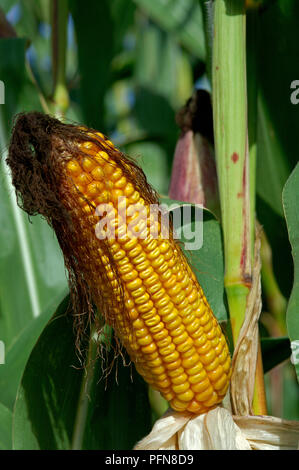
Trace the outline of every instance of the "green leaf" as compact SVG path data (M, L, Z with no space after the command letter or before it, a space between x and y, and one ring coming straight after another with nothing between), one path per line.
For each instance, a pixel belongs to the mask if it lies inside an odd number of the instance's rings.
M298 160L298 106L291 103L291 83L298 78L299 74L298 47L297 47L299 4L296 0L276 0L268 3L266 7L261 9L258 15L258 34L256 51L258 76L252 79L257 81L259 91L258 110L257 166L257 217L264 227L267 236L272 247L274 268L277 281L284 296L289 297L291 289L292 278L289 242L283 219L283 210L281 196L284 184Z
M263 201L260 197L257 197L257 218L262 224L270 244L272 251L272 258L274 275L281 291L285 298L289 298L292 287L293 279L292 259L291 250L285 218L281 216L271 208L271 206ZM285 260L282 264L281 260Z
M5 13L6 15L8 12L15 3L15 0L2 0L1 5L1 7Z
M124 366L123 361L120 356L117 359L114 368L110 373L106 382L102 376L101 361L97 362L96 368L94 373L95 377L90 394L90 405L88 411L82 448L95 450L100 449L110 450L121 449L121 450L132 449L136 442L149 433L151 429L151 412L148 395L148 388L144 381L136 371L134 365L129 365L128 355L124 354L127 366ZM112 350L108 358L109 363L113 360L114 351Z
M100 357L95 364L94 359L88 363L86 374L78 359L75 346L75 337L71 315L65 313L69 299L64 299L56 314L44 330L29 358L18 393L14 414L13 445L14 449L129 449L150 430L151 417L147 394L147 387L142 379L138 377L134 369L123 366L120 357L116 360L118 373L113 372L105 379L103 371L106 365ZM81 344L84 359L88 344ZM109 364L112 358L115 343L110 351Z
M258 81L260 93L259 126L257 169L257 176L258 192L271 206L275 210L283 216L282 204L280 197L285 182L290 172L297 162L297 149L298 107L291 103L291 84L299 75L299 69L297 40L299 5L296 0L277 0L262 11L259 17L259 33L257 53L258 63ZM276 50L275 57L271 53Z
M101 130L105 133L104 124L104 97L110 83L111 75L111 62L115 51L114 24L110 8L109 2L105 0L89 3L88 7L82 9L82 2L78 0L70 0L69 5L74 21L77 41L80 76L79 98L84 116L85 124Z
M37 340L45 326L56 310L57 306L66 295L66 290L62 288L61 292L50 301L48 306L43 313L36 318L32 319L14 340L12 344L6 350L5 364L0 366L0 395L2 403L6 405L8 408L12 409L15 401L18 387L29 356Z
M13 445L14 449L66 449L70 447L74 418L74 413L77 403L83 372L79 367L75 352L72 330L71 318L64 315L70 299L65 299L60 306L55 317L49 323L39 339L29 358L18 393L14 413L13 432L14 436Z
M18 38L0 39L0 52L1 56L0 67L0 75L5 87L5 106L1 106L1 123L3 135L2 137L7 137L4 133L8 131L10 127L13 115L18 111L18 107L25 82L25 49L26 43L25 39ZM1 142L1 146L5 146L6 138Z
M202 245L200 249L185 251L184 246L186 242L192 243L192 237L189 241L184 235L184 230L181 235L180 241L188 259L193 268L199 282L215 315L219 321L223 321L227 320L227 311L224 290L224 273L223 250L221 231L220 224L209 210L203 209L203 221L202 226L203 234ZM200 230L201 222L194 224L198 215L193 211L191 214L191 222L184 225L185 233L193 233ZM182 206L187 206L194 208L194 204L190 204L163 197L160 202L170 207L173 204L178 204L182 212Z
M12 412L1 403L0 404L0 450L10 450L12 446Z
M278 136L273 127L273 115L269 113L264 100L260 96L259 103L258 144L257 169L257 193L272 209L276 214L283 215L281 196L283 186L289 174L290 169L279 140Z
M114 39L116 46L116 50L120 49L122 52L123 48L123 38L130 28L134 23L134 17L136 8L135 4L131 1L125 0L115 0L112 2L110 2L111 13L113 20L115 24L114 33Z
M2 247L1 254L0 287L0 316L1 338L8 348L14 338L27 324L33 318L39 315L47 306L50 298L66 287L66 279L61 251L53 231L41 217L34 218L31 225L26 214L17 207L14 193L6 165L2 162L1 170L0 201L0 221L3 228L0 235L0 239Z
M23 37L28 37L31 39L37 35L38 31L37 5L40 1L32 0L20 0L16 3L18 3L19 14L19 18L14 27L15 27L18 36ZM10 4L10 7L15 6L16 2L12 2L5 2L6 4L4 7L7 13L9 4Z
M135 70L135 79L136 85L146 88L156 94L162 96L169 101L172 106L177 107L182 106L192 93L193 83L192 71L191 67L190 60L184 60L185 56L182 50L176 42L173 36L166 33L154 24L143 21L139 21L137 37L136 61ZM160 112L156 112L157 119Z
M174 140L177 134L177 127L175 123L175 113L173 108L169 102L165 97L150 89L141 86L137 88L135 98L134 115L139 125L151 136Z
M261 338L261 342L263 365L264 373L268 372L268 371L290 357L291 353L289 337L271 338Z
M297 165L289 178L283 190L283 205L288 228L289 237L292 248L292 252L294 265L294 281L292 293L288 303L286 320L287 324L288 334L291 341L292 353L293 360L297 375L298 380L299 382L299 319L298 315L299 307L299 209L298 202L299 180L299 163Z
M136 4L148 14L158 24L169 33L173 34L176 39L193 54L197 56L199 59L204 60L205 56L205 40L202 14L200 6L197 0L134 0Z
M164 149L155 142L142 142L133 144L127 146L127 153L135 159L146 175L148 182L160 193L167 194L168 190L170 169L168 163L167 155Z
M299 389L295 370L290 362L284 365L283 372L283 391L282 418L290 420L299 420Z

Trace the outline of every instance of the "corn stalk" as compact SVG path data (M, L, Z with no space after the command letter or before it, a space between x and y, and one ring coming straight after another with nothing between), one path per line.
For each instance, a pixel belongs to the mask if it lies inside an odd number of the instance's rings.
M234 342L235 346L244 320L248 296L251 288L252 274L252 260L254 241L255 212L254 208L255 190L255 121L250 121L250 156L249 158L248 127L247 81L246 74L246 18L245 1L235 0L214 0L214 35L212 65L213 107L216 159L221 205L221 213L224 242L225 264L225 277L224 281L227 296ZM259 351L257 365L255 395L253 407L256 414L266 414L264 394L263 375L261 356ZM255 91L250 90L250 97L254 99Z
M66 81L66 66L67 44L67 36L68 6L68 0L52 0L51 5L51 9L52 39L52 53L53 75L53 113L58 117L63 116L69 105L69 96Z

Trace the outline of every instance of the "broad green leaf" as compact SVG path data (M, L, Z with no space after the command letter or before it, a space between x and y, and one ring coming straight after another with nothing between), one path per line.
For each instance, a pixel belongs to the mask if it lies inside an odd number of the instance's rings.
M3 6L6 13L13 7L18 10L15 16L15 22L14 27L16 31L18 36L23 37L27 37L31 38L35 37L38 32L38 20L37 13L39 0L19 0L18 2L14 1L5 1Z
M220 225L211 212L203 208L203 242L201 248L197 250L188 250L186 253L188 259L193 268L198 280L215 315L219 321L223 321L227 320L227 313L224 290L224 276L223 249L221 231ZM179 204L181 211L183 206L195 207L193 204L185 203L167 198L163 197L160 202L167 205L171 208L171 204ZM192 212L191 224L185 224L184 229L188 232L194 233L195 229L198 230L200 225L195 225L194 212ZM185 243L193 240L187 240L182 231L182 236L179 240L182 244L184 250Z
M12 344L6 349L5 364L0 365L0 399L2 403L9 408L12 409L15 401L18 387L20 381L28 359L33 348L37 340L45 326L66 294L66 290L62 289L60 294L55 295L53 299L49 300L49 304L43 313L36 318L32 319L14 340Z
M123 37L127 34L131 27L134 23L134 18L136 7L132 0L115 0L112 2L110 2L111 14L113 20L115 24L114 33L114 39L116 48L116 52L118 49L123 50Z
M136 55L135 78L136 85L144 87L165 98L176 108L182 106L192 93L193 81L191 65L189 60L184 60L185 56L183 51L175 41L172 35L167 34L154 24L141 21L138 26Z
M13 445L14 449L69 449L71 441L75 415L74 414L78 399L83 372L79 365L75 352L71 318L65 315L69 299L65 299L60 306L56 315L49 323L42 334L31 354L24 373L17 397L14 413L13 433L14 437Z
M24 218L21 212L17 207L13 198L14 194L10 195L13 190L4 186L3 165L1 169L0 200L0 221L2 229L0 233L1 247L0 257L1 261L0 266L0 339L5 342L7 348L15 336L33 317L39 313L36 284L32 271L32 264L27 262L28 258L24 256L29 253L28 240L23 234L27 232L24 227L25 223Z
M290 361L288 360L282 363L274 370L270 370L265 376L265 382L267 401L268 414L274 416L278 416L283 419L290 420L299 420L299 389L295 370Z
M297 41L298 27L297 20L299 13L299 3L295 0L277 0L262 10L259 19L258 72L258 80L262 103L264 110L261 116L261 126L266 127L269 145L260 150L258 157L260 168L265 165L264 171L268 182L266 186L261 178L258 189L260 194L268 191L267 186L273 190L271 202L274 209L282 212L281 199L277 208L277 187L275 181L277 177L271 168L274 159L277 166L277 171L282 173L279 177L281 194L285 182L290 172L296 164L298 159L297 150L298 107L291 102L291 84L299 75L299 66Z
M282 416L284 419L295 420L299 420L299 388L298 383L296 379L296 373L294 368L290 362L284 365L283 372L283 378L282 376L283 384L283 397L282 408Z
M134 76L134 103L132 114L140 131L144 133L148 141L159 139L159 143L167 156L167 169L170 174L174 148L178 133L178 129L175 120L175 113L178 108L183 105L192 92L192 72L190 62L184 60L184 53L176 43L172 35L167 34L154 24L148 23L141 18L138 24L135 71ZM148 166L149 172L152 162L149 158ZM168 180L166 176L164 184L168 185ZM155 157L153 165L155 168Z
M135 105L133 111L134 116L137 121L139 126L150 136L154 138L158 138L173 142L175 143L175 139L178 133L177 127L175 123L175 114L174 109L166 98L155 91L141 86L136 89L135 100Z
M289 237L292 248L293 261L294 265L294 281L292 293L287 308L287 324L288 334L291 342L292 356L298 379L299 382L299 318L298 314L299 308L299 209L298 202L299 180L299 163L297 165L289 178L283 190L283 205L288 228Z
M268 371L290 357L291 353L290 344L289 338L285 337L277 338L270 338L261 338L261 342L263 365L264 373L268 372Z
M285 298L289 297L292 288L293 278L292 259L291 250L285 218L280 215L272 209L270 205L266 203L259 197L257 197L257 218L262 224L270 244L272 252L272 258L274 275L281 291Z
M0 65L0 75L5 87L5 105L1 105L1 146L1 154L7 143L7 134L10 129L13 116L16 112L20 111L19 105L23 89L26 81L25 68L25 51L26 43L25 39L18 38L0 39L0 54L1 58Z
M39 339L29 358L18 393L14 414L13 436L13 449L131 449L138 439L142 438L150 430L150 409L147 396L147 386L131 367L124 367L119 355L117 362L117 373L113 370L107 378L103 378L103 369L112 359L110 354L108 363L103 364L100 357L97 362L91 361L86 372L80 363L76 352L72 318L70 314L64 313L68 304L68 299L64 299L56 314L48 324ZM88 344L82 344L83 360ZM115 350L111 347L111 354Z
M258 34L256 51L258 76L251 79L256 80L259 91L258 116L257 165L257 217L264 228L272 248L274 269L278 284L285 297L289 297L292 279L289 242L283 219L283 211L281 197L283 187L290 173L298 161L298 106L291 103L291 83L299 77L298 45L297 47L299 3L295 0L277 0L268 2L266 6L261 9L258 15Z
M168 162L167 155L164 149L155 142L141 142L133 144L127 146L126 152L135 159L146 175L148 182L160 193L167 195L169 183L169 176L170 172Z
M112 16L109 2L105 0L89 3L88 7L82 9L82 2L78 0L69 0L69 5L74 21L78 52L78 59L80 75L79 94L80 103L84 116L85 124L93 127L105 132L104 125L104 97L110 83L111 75L111 63L115 50L115 38L114 40L115 27Z
M0 404L0 450L10 450L12 447L12 412L1 403Z
M205 60L205 38L204 34L202 13L198 0L134 0L136 4L164 29L169 33L170 33L185 47L193 54L197 56L200 60Z
M62 255L53 230L49 228L46 222L39 217L34 218L31 225L27 216L17 207L14 193L8 174L8 170L2 162L0 193L0 214L1 226L5 228L0 233L1 246L0 293L1 297L0 304L0 310L1 340L5 341L7 348L13 339L27 324L33 318L39 315L48 304L50 298L67 286Z
M269 114L264 99L260 96L258 112L259 114L258 139L257 174L257 191L259 195L272 209L276 213L282 216L283 214L281 199L281 195L284 184L289 174L290 169L278 136L273 127L273 116Z
M82 449L104 449L109 450L120 449L124 450L128 449L132 449L138 440L150 432L151 428L151 412L148 395L148 388L144 381L136 372L134 365L129 365L128 355L124 354L127 366L124 366L123 361L119 355L114 367L110 373L107 380L102 377L101 362L98 361L94 372L95 378L90 394L90 407L89 405L84 438L82 444ZM108 362L113 360L114 350L112 350L108 358Z

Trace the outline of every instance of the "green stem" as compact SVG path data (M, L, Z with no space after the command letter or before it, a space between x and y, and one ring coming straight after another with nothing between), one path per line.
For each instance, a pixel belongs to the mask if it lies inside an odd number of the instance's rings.
M216 157L220 196L225 258L225 285L229 307L234 343L237 340L245 315L247 297L251 283L251 264L252 230L250 222L249 166L247 128L246 40L246 27L245 2L238 0L216 0L214 8L214 39L212 68L214 125Z
M85 371L80 393L79 402L75 422L72 443L72 450L81 450L83 445L84 435L86 427L90 397L91 388L94 380L94 375L99 346L102 344L107 352L110 351L112 339L113 331L111 327L104 324L100 334L97 334L95 326L92 330L90 334L89 347Z
M81 389L76 417L75 421L72 444L72 450L81 450L82 448L88 412L89 403L90 399L90 393L94 377L95 363L97 355L98 347L98 338L95 339L95 336L93 332L91 332L87 362L86 368L84 372L84 376L82 384Z
M249 169L250 181L250 209L252 252L252 259L254 255L254 238L255 224L254 222L256 217L255 213L256 197L256 168L257 146L257 66L256 53L258 45L258 33L257 10L249 10L246 15L247 26L246 24L247 34L247 82L248 104L248 130L249 152Z
M225 285L229 308L234 344L236 343L246 314L247 298L251 285L252 265L254 245L255 215L255 178L256 156L256 124L257 96L255 50L255 32L251 29L249 39L251 48L248 60L250 82L248 92L250 117L248 123L246 48L246 24L245 1L237 0L215 0L213 61L212 66L213 90L213 105L216 159L220 194L225 260ZM261 353L259 348L257 360L255 392L254 391L253 408L255 413L266 414L266 408ZM254 24L255 17L248 20Z
M64 115L69 105L69 96L66 81L66 63L67 39L68 5L68 0L52 0L51 7L52 37L52 53L53 75L53 89L54 113L59 116Z

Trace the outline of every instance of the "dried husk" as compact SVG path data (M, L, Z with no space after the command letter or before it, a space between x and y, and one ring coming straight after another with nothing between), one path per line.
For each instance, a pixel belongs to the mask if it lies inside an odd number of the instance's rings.
M171 410L167 411L163 417L157 420L150 434L143 439L135 446L135 450L294 450L298 449L299 437L299 422L285 420L270 416L234 416L226 407L218 406L217 408L198 416L178 413Z

